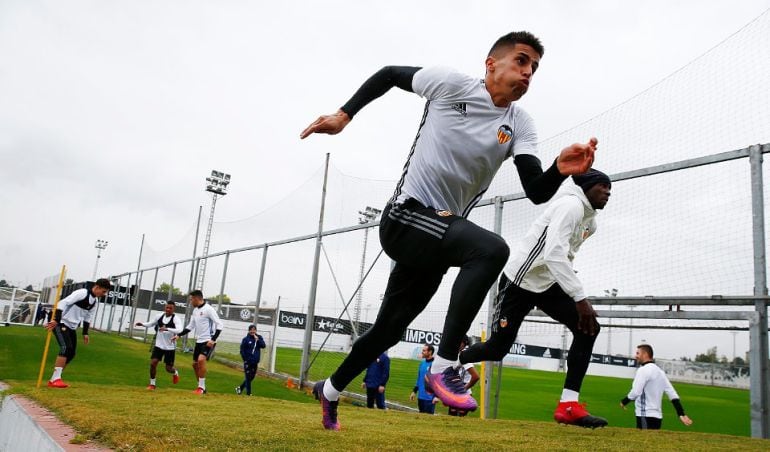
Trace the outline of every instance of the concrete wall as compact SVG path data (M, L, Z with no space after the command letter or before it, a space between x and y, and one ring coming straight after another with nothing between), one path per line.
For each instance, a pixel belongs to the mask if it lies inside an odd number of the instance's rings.
M36 422L32 420L23 408L18 404L13 395L3 397L0 412L0 451L5 452L28 451L44 452L51 451L64 451Z

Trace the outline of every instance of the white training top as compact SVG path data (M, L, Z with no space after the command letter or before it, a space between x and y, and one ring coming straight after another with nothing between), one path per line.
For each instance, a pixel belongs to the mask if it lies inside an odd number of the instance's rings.
M166 331L162 331L158 330L155 341L155 346L163 350L175 350L175 345L171 338L183 330L182 325L184 319L174 316L175 326L174 328L168 327ZM150 322L146 323L140 323L140 326L147 328L151 328L160 323L160 325L166 325L173 318L163 313Z
M505 275L513 284L531 292L542 293L556 283L577 302L587 297L582 285L575 274L573 263L575 255L584 241L595 232L597 227L595 219L596 213L581 188L570 179L565 181L554 199L545 210L534 222L520 243L512 252L504 271Z
M627 398L635 401L635 415L641 417L650 417L662 419L661 405L664 391L670 400L678 399L680 397L671 384L664 372L653 362L649 362L642 365L637 371L633 382L631 391L628 393Z
M457 370L464 384L469 383L472 377L469 370L475 367L473 363L465 363L467 364L462 364L460 369ZM469 387L468 392L470 394L472 394L472 391Z
M493 178L505 159L520 154L537 154L537 136L531 116L514 104L502 108L494 105L483 80L465 75L448 68L434 67L421 69L413 76L412 87L414 92L428 100L419 130L391 202L400 203L412 197L424 205L466 217L488 188Z
M58 302L57 309L62 310L61 322L65 325L72 329L76 329L82 322L90 322L92 317L92 313L98 300L87 288L82 288L74 291L69 295ZM87 302L84 298L88 295ZM86 306L90 307L90 309L83 308Z
M186 328L191 331L195 331L196 335L196 343L205 343L211 339L216 330L223 330L223 324L218 315L215 308L209 304L204 302L204 304L195 308L192 313L190 320Z

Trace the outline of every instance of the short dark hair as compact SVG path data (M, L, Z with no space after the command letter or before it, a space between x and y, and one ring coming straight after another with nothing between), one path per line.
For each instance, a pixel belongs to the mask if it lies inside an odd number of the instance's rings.
M174 305L175 307L176 303L172 300L167 300L166 303L166 305Z
M255 324L250 324L248 327L248 331L252 330L250 329L254 329L256 330L257 328Z
M201 290L197 290L197 289L190 292L189 293L190 296L198 298L203 298L203 294Z
M501 37L494 43L487 56L492 56L501 49L515 46L517 44L523 44L532 47L542 58L544 54L544 47L538 38L529 32L525 31L518 31L509 33Z
M112 285L108 279L104 278L100 278L95 281L94 286L97 286L108 290L112 289Z
M435 351L435 349L433 345L427 343L423 345L426 346L431 353L432 355Z
M649 356L652 359L654 356L653 352L653 348L650 345L646 344L641 344L636 347L646 352Z

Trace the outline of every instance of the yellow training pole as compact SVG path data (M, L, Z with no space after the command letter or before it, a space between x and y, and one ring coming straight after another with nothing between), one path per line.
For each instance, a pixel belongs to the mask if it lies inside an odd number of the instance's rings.
M49 330L47 335L38 377L36 388L40 388L42 380L50 342L52 331ZM56 292L55 301L51 315L51 319L53 320L60 298L63 287L63 284L66 272L66 265L63 264L58 283Z
M480 378L480 419L486 419L485 404L485 397L486 375L485 369L487 361L482 361L481 366L481 372L482 378ZM482 327L481 336L481 343L485 342L486 338L486 330Z

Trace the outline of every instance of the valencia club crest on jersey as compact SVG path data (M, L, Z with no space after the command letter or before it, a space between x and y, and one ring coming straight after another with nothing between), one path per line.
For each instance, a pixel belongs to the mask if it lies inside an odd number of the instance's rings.
M512 136L512 129L507 125L503 125L498 128L497 135L499 144L506 144L511 140Z

